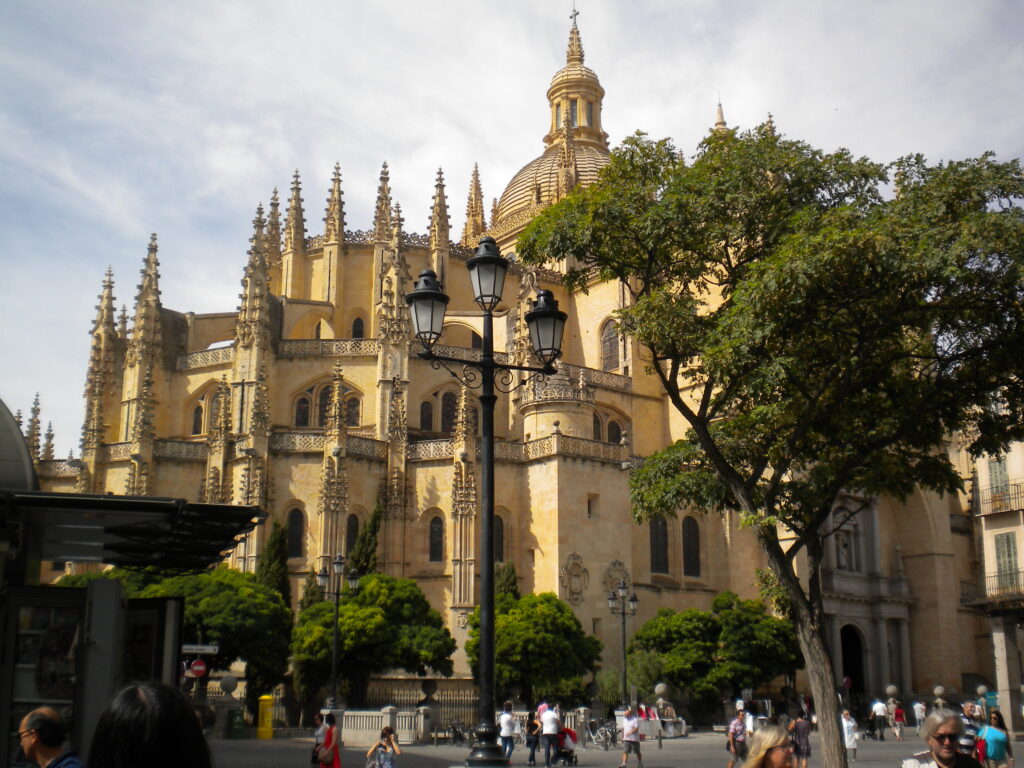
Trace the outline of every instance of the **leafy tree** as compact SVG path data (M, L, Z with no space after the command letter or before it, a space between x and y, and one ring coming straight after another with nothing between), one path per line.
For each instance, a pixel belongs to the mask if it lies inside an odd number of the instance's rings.
M299 604L299 608L300 612L325 599L323 590L320 586L314 571L310 571L305 581L301 598Z
M413 674L425 675L429 672L450 677L453 669L454 640L415 582L377 574L362 577L357 591L347 591L343 596L339 608L338 630L339 688L347 697L351 706L362 706L365 702L369 679L373 673L398 668ZM292 657L300 698L306 702L330 681L334 604L324 601L309 606L300 614L292 636Z
M172 577L143 590L141 597L184 597L183 637L187 642L217 644L220 652L210 660L211 668L225 669L238 658L246 662L247 698L250 709L254 710L259 696L268 692L281 681L287 668L288 642L291 625L291 614L278 591L262 584L252 575L222 566L210 572Z
M516 688L525 701L532 702L540 695L565 696L565 702L583 700L582 677L595 671L602 647L599 639L587 634L571 609L553 593L530 594L503 603L504 609L495 613L495 675L498 698L509 698ZM470 632L465 649L471 666L476 672L479 652L479 610L470 617Z
M791 623L768 614L764 605L757 601L742 601L732 592L723 592L714 599L711 612L692 609L677 613L665 608L639 629L630 644L629 659L632 667L635 658L655 653L661 660L660 672L669 683L689 691L691 702L698 711L711 709L722 697L745 687L756 688L783 674L791 673L802 663L795 633Z
M507 562L496 566L494 586L495 590L496 612L501 612L506 610L520 598L518 579L513 562Z
M379 496L377 502L366 524L358 533L349 557L350 567L358 573L364 575L376 572L377 568L377 552L380 521L383 514L383 501Z
M267 539L263 550L258 559L256 569L256 578L262 585L280 592L286 606L291 607L290 583L288 573L287 531L279 522L274 521L271 531Z
M520 256L530 264L566 258L568 286L584 291L589 274L623 283L630 301L616 314L620 330L643 346L647 365L690 430L685 438L653 455L630 477L634 518L674 515L681 507L706 511L735 509L756 535L774 575L787 594L819 712L827 768L845 764L826 645L819 567L826 537L879 494L904 499L918 488L939 493L958 491L962 482L942 447L948 434L966 434L972 453L1000 451L1024 429L1021 367L1024 336L1021 266L1024 246L1024 178L1018 161L999 163L991 156L930 166L920 156L903 158L888 168L840 150L829 155L763 126L750 132L714 131L687 165L669 140L653 141L638 133L614 151L597 184L575 192L537 217L519 240ZM803 583L796 570L797 554L806 555ZM899 193L883 196L891 174Z
M123 597L127 599L137 597L146 587L163 579L178 574L150 567L141 569L131 568L114 567L106 569L77 574L65 574L56 582L56 586L78 588L85 588L91 582L97 579L115 579L121 584Z

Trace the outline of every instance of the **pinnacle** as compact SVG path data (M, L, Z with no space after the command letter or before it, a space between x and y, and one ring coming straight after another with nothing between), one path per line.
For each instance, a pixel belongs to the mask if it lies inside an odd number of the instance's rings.
M716 130L725 130L727 126L724 116L724 112L720 98L717 106L716 121L714 126Z
M584 61L584 53L580 36L575 17L578 13L574 10L572 17L572 26L570 30L569 41L567 51L567 64L573 64L582 65Z

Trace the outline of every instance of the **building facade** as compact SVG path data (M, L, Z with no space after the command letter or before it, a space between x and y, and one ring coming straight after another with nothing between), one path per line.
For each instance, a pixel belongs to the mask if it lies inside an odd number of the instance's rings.
M257 208L237 309L201 315L162 306L157 237L149 243L131 319L115 310L113 277L105 276L92 335L81 458L60 461L47 454L36 407L26 427L45 488L100 493L185 496L200 501L262 505L269 522L240 542L231 560L239 569L252 570L272 520L288 527L293 598L297 598L307 575L349 548L377 504L383 510L378 559L382 572L416 580L458 640L457 675L469 676L463 651L468 616L476 604L479 474L476 394L416 355L404 298L420 269L434 269L451 298L440 353L468 360L478 359L482 318L473 301L465 263L481 235L492 235L504 254L514 253L517 236L536 213L597 176L609 159L600 81L584 63L584 49L574 20L564 63L546 92L550 108L543 152L515 175L486 218L478 175L472 175L461 239L451 235L446 182L438 171L428 233L407 233L399 204L391 196L387 165L381 170L372 230L347 230L340 169L335 166L321 228L310 232L298 172L283 203L275 191L268 209ZM627 483L632 465L684 434L685 426L643 364L637 343L616 333L611 314L627 300L620 284L595 281L586 293L565 291L558 267L539 269L513 262L495 324L498 359L528 365L530 346L523 317L538 287L551 290L569 316L559 374L499 396L496 414L496 559L514 563L523 592L553 591L571 605L585 628L603 640L608 667L621 655L617 621L608 614L606 593L623 578L640 597L631 632L662 609L706 608L722 589L756 597L755 569L765 564L756 540L731 512L721 516L679 509L676 517L639 526L631 518ZM976 615L949 602L973 570L972 540L958 501L921 494L904 504L879 499L835 536L822 573L838 684L848 676L855 691L874 694L892 682L906 691L962 687L969 676L991 677L991 665Z

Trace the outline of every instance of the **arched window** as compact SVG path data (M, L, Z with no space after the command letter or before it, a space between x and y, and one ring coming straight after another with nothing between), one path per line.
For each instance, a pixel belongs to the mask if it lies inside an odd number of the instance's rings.
M614 322L608 321L603 327L601 333L601 343L602 365L603 370L610 371L619 367L619 344Z
M287 553L289 558L302 557L304 552L305 519L302 510L293 507L288 514L287 527Z
M294 423L296 427L310 427L310 398L303 396L296 401Z
M444 540L444 525L441 516L436 516L431 519L429 526L429 562L442 562L443 558Z
M358 317L353 320L352 327L352 338L357 339L364 338L364 320Z
M608 424L608 442L614 444L620 444L622 437L622 431L621 427L617 421L611 420Z
M683 572L685 576L696 577L701 577L700 531L699 525L694 517L686 516L682 523Z
M345 403L345 422L347 427L358 427L360 424L360 401L358 397L350 397Z
M191 433L193 435L198 435L203 433L203 404L197 404L193 411Z
M495 562L504 562L505 558L505 531L504 520L496 514L493 519L494 528L493 532L494 538L494 558Z
M651 573L665 574L669 573L668 555L667 526L664 518L653 518L650 523Z
M314 339L319 340L322 338L322 321L318 320L315 327L314 334Z
M429 401L422 401L420 408L420 429L424 431L433 431L433 404Z
M600 418L596 413L593 417L593 438L596 442L602 440L602 423Z
M482 349L482 338L479 334L472 330L471 335L471 349Z
M317 422L317 426L325 426L327 421L327 416L330 404L331 394L331 386L324 386L320 391L318 397Z
M457 416L458 404L458 398L453 392L447 392L442 396L441 413L441 432L447 434L453 433Z
M354 547L359 531L359 518L354 514L349 514L346 520L345 543L345 556L348 557L351 553Z

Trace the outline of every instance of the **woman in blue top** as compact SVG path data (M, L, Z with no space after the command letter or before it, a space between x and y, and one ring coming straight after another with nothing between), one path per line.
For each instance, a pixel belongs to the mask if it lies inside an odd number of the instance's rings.
M989 725L985 726L978 734L978 739L984 739L986 747L986 763L989 768L1008 768L1014 765L1011 747L1008 734L1003 717L999 711L992 711L989 720Z
M369 759L376 751L376 761L378 768L395 768L395 756L401 754L397 738L393 729L389 726L385 726L381 732L380 739L376 744L372 745L366 754Z

